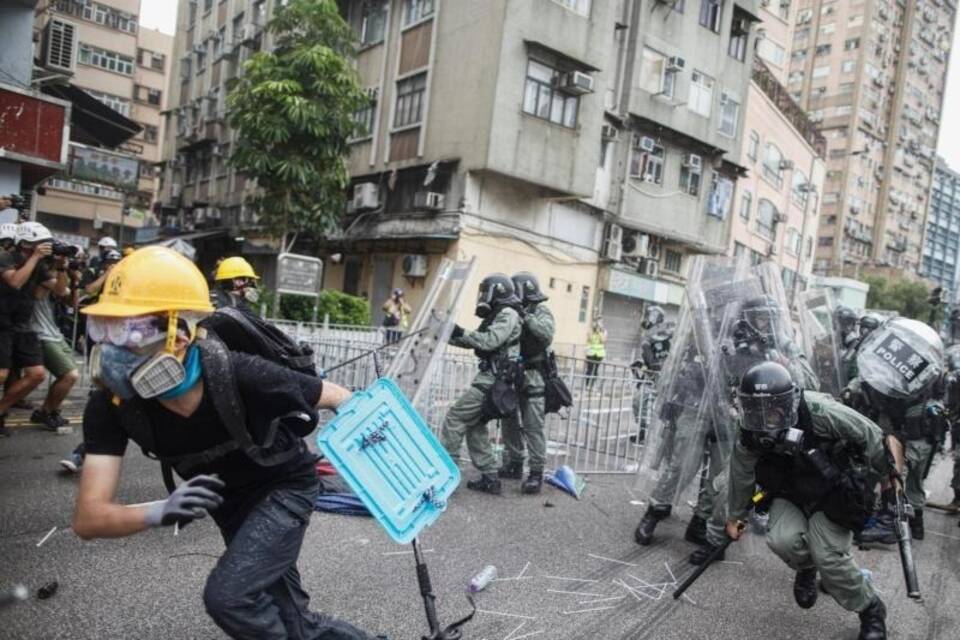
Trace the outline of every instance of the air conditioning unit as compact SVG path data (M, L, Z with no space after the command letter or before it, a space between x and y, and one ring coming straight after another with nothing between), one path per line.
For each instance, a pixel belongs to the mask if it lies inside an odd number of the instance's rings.
M607 140L616 141L619 136L619 130L615 126L607 124L602 125L602 139Z
M416 278L425 277L427 274L427 255L410 254L403 257L402 262L402 273L405 277Z
M786 223L788 219L787 215L783 213L777 212L772 219L775 224L781 224Z
M439 210L444 209L445 199L443 194L435 192L425 191L419 191L414 194L414 208L418 209Z
M667 71L672 71L676 72L683 71L686 65L685 59L679 56L670 56L667 61Z
M246 44L254 40L257 34L256 26L252 24L246 24L241 27L239 33L238 40L242 43Z
M380 198L379 187L376 183L367 182L354 185L352 202L355 210L359 211L362 210L376 209L380 203Z
M77 40L76 35L76 26L72 23L58 19L51 19L44 28L43 49L43 63L46 68L72 73L75 69Z
M590 93L594 92L594 78L588 74L577 71L572 71L562 76L562 86L563 90L569 93L579 95Z
M779 170L790 170L794 169L794 162L791 160L781 160L779 164Z
M628 231L623 234L621 242L621 258L632 257L636 257L643 258L647 257L649 244L649 236L639 232Z
M652 137L644 136L640 140L640 149L645 152L650 152L654 151L655 145L655 141Z
M623 229L618 225L610 223L607 228L606 239L604 247L604 258L617 262L621 261L622 257L622 249Z
M683 166L698 171L702 169L702 157L699 155L691 153L684 155Z
M650 259L645 259L643 262L640 270L644 275L655 278L659 276L659 261Z

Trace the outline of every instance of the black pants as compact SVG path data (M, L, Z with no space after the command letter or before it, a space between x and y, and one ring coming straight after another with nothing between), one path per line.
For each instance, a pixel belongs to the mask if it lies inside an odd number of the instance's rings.
M587 356L586 373L585 371L586 379L586 387L591 388L595 382L602 358Z
M373 638L348 623L308 610L309 597L302 587L296 565L305 533L319 490L319 482L300 487L278 489L266 495L235 530L220 529L227 547L208 578L203 595L205 608L216 624L232 638L258 640L369 640Z

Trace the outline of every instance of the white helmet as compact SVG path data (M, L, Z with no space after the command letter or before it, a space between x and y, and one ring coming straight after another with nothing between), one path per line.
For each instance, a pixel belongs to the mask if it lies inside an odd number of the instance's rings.
M15 238L17 243L26 242L35 243L51 241L53 237L50 231L41 223L31 221L18 224Z
M116 241L111 237L107 236L102 238L98 241L98 247L102 249L112 249L118 246Z
M18 224L14 223L4 223L0 225L0 241L5 240L16 240L17 234Z

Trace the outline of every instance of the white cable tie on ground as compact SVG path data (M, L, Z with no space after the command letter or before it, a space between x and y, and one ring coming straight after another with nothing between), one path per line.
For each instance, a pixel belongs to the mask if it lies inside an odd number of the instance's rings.
M550 589L545 590L549 593L554 593L570 595L574 595L591 596L595 597L600 598L606 597L607 594L599 594L588 592L579 592L558 590Z
M536 620L539 618L524 615L501 612L487 610L477 609L477 613L486 613L486 614L502 616L528 620Z
M518 579L523 577L530 566L531 563L528 561L521 572L519 573L517 577Z
M35 546L39 548L41 546L57 531L58 527L54 526Z
M510 632L504 639L505 640L512 640L514 634L522 629L527 624L526 622L522 622L519 626Z
M578 604L585 604L589 605L612 601L617 601L625 599L627 596L616 596L608 597L600 599L588 600L578 602Z
M588 556L597 559L614 563L626 566L635 567L641 566L636 564L626 562L619 560L597 555L593 554L588 554Z
M696 606L697 603L687 595L685 593L681 595L684 598L692 604Z
M395 551L391 552L383 552L382 555L387 556L412 555L414 551ZM427 549L420 552L424 554L429 553L433 553L436 551L433 549Z
M545 628L540 630L535 631L519 636L515 636L509 640L520 640L534 636L544 632Z
M634 589L625 583L624 582L615 580L614 583L628 591L632 595L639 601L642 601L639 596L642 596L650 600L656 601L658 599L638 589Z
M544 575L543 578L548 579L552 579L559 580L580 582L589 583L598 583L598 580L590 579L582 579L558 576Z
M615 606L608 606L606 607L601 607L581 610L569 611L561 611L562 615L570 615L601 611L608 610L616 608Z
M677 584L677 579L670 568L668 562L665 561L664 563L667 570L674 584Z

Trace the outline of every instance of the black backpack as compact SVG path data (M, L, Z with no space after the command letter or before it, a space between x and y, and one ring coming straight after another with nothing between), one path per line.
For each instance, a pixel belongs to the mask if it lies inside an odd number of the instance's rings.
M223 343L229 350L256 355L290 369L313 376L317 375L313 351L308 345L296 343L285 333L257 316L233 307L226 306L218 309L198 324Z

